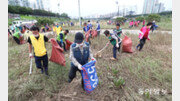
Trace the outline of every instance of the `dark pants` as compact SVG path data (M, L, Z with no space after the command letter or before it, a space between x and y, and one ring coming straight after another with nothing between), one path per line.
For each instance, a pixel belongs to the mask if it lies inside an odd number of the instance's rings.
M36 66L39 70L40 68L43 74L43 72L45 70L45 74L48 75L48 58L47 54L41 57L38 57L34 55ZM43 62L43 66L42 68L42 61ZM44 69L43 71L43 67L45 68Z
M69 80L70 83L76 76L76 72L79 71L80 73L81 74L81 71L78 69L79 68L73 65L71 65L71 68L69 74L69 78L70 82ZM81 85L82 83L82 87L84 90L84 83L82 78ZM82 76L83 75L81 75L81 76Z
M61 43L61 42L57 40L57 42L62 49L62 46L65 52L66 50L66 46L65 42Z
M97 35L99 36L100 35L100 31L97 31Z
M146 41L146 38L143 38L140 40L140 44L137 45L137 49L139 48L139 51L141 51ZM140 47L140 48L139 47Z
M116 60L116 56L117 50L120 51L120 49L121 43L119 43L119 47L117 49L116 44L113 46L113 56Z
M20 44L20 41L17 37L13 36L13 39L17 42L15 43Z

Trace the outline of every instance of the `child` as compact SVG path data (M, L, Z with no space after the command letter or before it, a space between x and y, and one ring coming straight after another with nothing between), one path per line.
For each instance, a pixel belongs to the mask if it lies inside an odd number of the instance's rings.
M149 41L149 35L150 27L152 26L152 22L149 22L146 26L141 28L141 33L143 34L139 36L140 40L140 42L136 47L136 49L138 49L138 47L140 52L143 47L147 38ZM139 47L140 47L141 48L139 48Z
M107 29L104 33L106 36L107 38L108 36L109 42L107 44L108 46L110 42L113 46L113 58L112 56L111 60L117 60L116 56L117 50L118 49L120 48L120 40L118 36L109 32Z
M66 46L65 42L67 38L67 34L69 33L69 30L64 30L66 31L62 31L58 34L57 38L57 42L59 45L59 46L64 48L64 51L66 51L66 47L64 46Z
M45 42L48 42L48 38L42 34L39 33L39 28L34 26L31 28L31 30L33 34L33 36L32 34L29 38L28 36L29 50L29 57L31 58L33 57L32 52L32 45L34 49L34 55L36 66L38 69L42 69L41 70L42 75L45 70L45 75L49 76L48 71L48 58L47 51L45 47ZM42 66L41 62L43 62L43 67ZM43 68L44 67L44 70Z
M82 65L86 64L86 62L87 64L89 59L94 60L96 59L94 58L90 48L89 45L89 43L85 42L83 42L84 38L83 34L81 32L77 32L79 33L76 33L75 37L75 41L74 42L71 46L70 48L70 52L71 68L69 74L69 78L68 82L70 83L76 76L76 72L79 71L80 73L82 69ZM84 88L83 79L82 80L82 88Z

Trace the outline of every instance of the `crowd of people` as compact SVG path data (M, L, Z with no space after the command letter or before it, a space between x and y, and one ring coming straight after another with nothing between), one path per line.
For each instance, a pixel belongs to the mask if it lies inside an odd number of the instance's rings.
M42 74L45 73L45 75L49 76L48 69L48 57L47 50L45 44L45 42L51 42L51 39L49 39L42 33L40 32L44 32L44 30L50 31L52 29L52 30L55 35L56 40L59 46L66 52L67 52L66 45L67 36L69 32L69 30L67 29L63 29L61 25L57 24L53 24L52 28L51 28L47 25L42 27L41 29L35 25L31 25L31 27L30 28L24 25L25 26L19 26L19 27L11 25L10 26L8 30L8 32L13 38L16 42L18 44L22 44L24 43L23 39L27 41L29 45L29 56L30 58L34 57L36 66L40 70ZM79 32L76 33L74 38L74 42L70 47L70 55L71 67L69 73L69 77L68 82L70 83L75 78L76 74L77 71L81 72L82 68L82 66L89 62L89 60L96 60L93 56L92 52L90 47L91 43L90 39L92 38L92 33L91 33L94 29L97 33L97 36L100 37L101 27L99 21L96 22L96 26L94 27L89 20L87 23L85 21L84 26L82 29L83 33ZM111 44L113 45L113 54L111 58L110 59L114 61L118 60L117 59L117 52L120 52L121 48L122 39L122 35L126 36L123 32L122 28L121 28L119 23L117 23L115 28L114 28L112 34L109 30L105 30L103 33L107 38L108 42L106 45L107 47L110 43ZM149 40L149 33L151 29L155 30L157 27L153 28L151 27L155 25L155 22L148 22L145 27L145 22L143 22L143 26L140 30L139 37L139 43L136 48L137 50L141 51L147 39ZM90 34L87 38L86 34L87 34L89 30ZM82 88L84 85L82 80L82 82ZM85 39L86 38L90 40L86 41Z

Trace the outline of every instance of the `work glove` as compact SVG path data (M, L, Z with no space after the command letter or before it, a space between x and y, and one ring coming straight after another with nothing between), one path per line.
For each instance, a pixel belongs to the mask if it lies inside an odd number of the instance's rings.
M116 44L117 49L119 46L119 44Z
M82 70L82 65L79 64L78 67L79 70Z
M94 57L90 60L95 61L96 61L96 59Z
M33 57L32 53L29 53L29 58L32 58Z

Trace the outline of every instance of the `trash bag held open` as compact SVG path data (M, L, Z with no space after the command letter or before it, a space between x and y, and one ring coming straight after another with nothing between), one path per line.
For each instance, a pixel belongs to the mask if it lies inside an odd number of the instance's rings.
M66 49L69 50L72 43L72 42L66 39Z
M122 48L123 52L133 53L131 52L133 52L132 49L132 42L131 38L130 38L126 36L125 36L123 40L122 41Z
M91 61L86 64L82 66L83 71L82 69L81 72L84 84L84 88L86 92L91 93L97 86L99 81L98 80L97 71L96 73L95 62L97 61Z
M59 46L55 39L51 39L52 49L51 56L49 60L56 63L61 65L64 66L65 66L65 61L66 63L65 58L65 57L63 53L64 50Z

